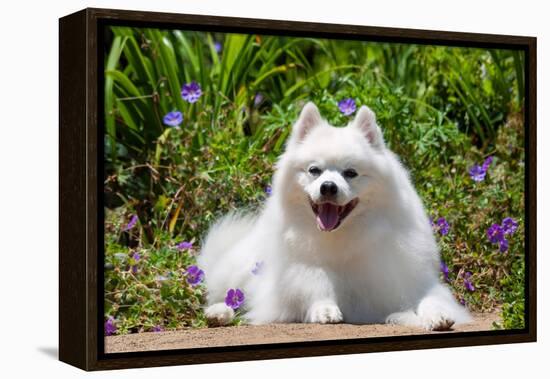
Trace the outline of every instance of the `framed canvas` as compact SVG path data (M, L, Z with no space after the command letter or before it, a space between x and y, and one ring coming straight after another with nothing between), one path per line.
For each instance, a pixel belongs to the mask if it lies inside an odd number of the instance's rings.
M526 342L536 341L536 37L527 37L99 9L86 9L60 19L60 149L59 358L84 370L96 370Z

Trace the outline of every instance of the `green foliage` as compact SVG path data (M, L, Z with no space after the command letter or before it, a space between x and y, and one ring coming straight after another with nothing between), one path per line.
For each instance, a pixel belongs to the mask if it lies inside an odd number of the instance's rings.
M415 177L416 186L434 218L445 217L450 225L449 235L439 236L442 258L450 268L450 282L458 298L465 300L470 309L477 311L490 311L495 308L513 306L515 316L520 316L523 323L523 311L518 309L524 300L523 290L524 274L522 270L524 259L524 205L523 180L524 176L523 125L517 118L513 118L498 132L494 150L489 153L495 158L490 166L484 181L476 183L466 174L473 163L481 163L485 157L479 149L472 147L465 149L461 155L451 155L448 161L424 170L417 170ZM505 217L513 217L519 224L519 228L513 235L508 236L509 248L507 252L500 253L498 244L491 244L486 235L487 229L494 223L500 224ZM477 290L470 292L465 288L463 275L467 272L472 272L471 280ZM506 323L509 313L505 312L503 317ZM515 327L519 326L519 321L514 323Z
M524 260L517 259L514 263L511 269L511 273L501 280L503 288L502 322L495 325L497 328L512 329L523 329L525 326L525 322L524 318L525 314L525 265Z
M205 288L201 285L194 287L186 281L185 270L194 260L195 249L180 251L165 234L158 234L160 248L156 249L133 244L141 239L139 235L141 228L137 226L127 231L123 230L121 209L107 212L105 223L106 238L105 245L105 315L117 315L117 324L118 334L148 331L157 326L165 328L200 327L207 325L201 307L204 301ZM139 252L139 260L134 259L133 252Z
M205 288L188 284L183 271L195 262L203 234L216 217L230 209L259 206L264 198L276 158L282 151L291 126L305 100L313 100L330 123L343 126L351 119L338 111L338 101L348 97L375 110L387 142L408 168L431 216L447 218L451 226L449 235L439 237L443 258L450 268L450 283L457 296L478 312L502 308L503 322L499 327L512 328L522 326L524 294L523 241L524 204L523 193L524 165L522 110L523 102L523 54L514 51L410 45L267 36L174 31L113 27L105 57L105 291L105 315L115 316L118 333L147 331L158 325L169 328L206 326L202 310ZM521 227L510 240L510 250L504 254L486 239L486 228L508 216L518 220ZM468 169L490 155L495 158L484 181L476 184L468 175ZM189 103L180 96L182 84L198 81L203 91L197 103ZM163 125L163 116L170 111L180 111L185 117L180 129ZM476 291L466 291L462 275L469 271ZM181 251L174 246L182 240L195 242L195 248ZM124 232L124 227L134 213L140 219L136 227ZM141 259L133 262L132 253L139 252ZM216 51L216 43L221 43L222 51Z

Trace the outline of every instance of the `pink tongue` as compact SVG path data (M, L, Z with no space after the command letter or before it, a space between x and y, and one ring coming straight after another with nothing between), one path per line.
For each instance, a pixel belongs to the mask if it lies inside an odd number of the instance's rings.
M338 206L329 203L326 203L319 205L317 219L318 224L323 231L329 231L333 230L336 226L339 220L338 210Z

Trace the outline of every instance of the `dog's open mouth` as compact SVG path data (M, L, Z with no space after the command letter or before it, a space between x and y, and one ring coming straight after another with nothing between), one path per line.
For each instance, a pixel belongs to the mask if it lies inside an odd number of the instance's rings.
M346 204L341 206L328 202L320 203L319 204L315 203L310 199L310 204L315 215L318 226L321 231L332 231L339 227L341 223L350 213L355 207L360 200L356 198Z

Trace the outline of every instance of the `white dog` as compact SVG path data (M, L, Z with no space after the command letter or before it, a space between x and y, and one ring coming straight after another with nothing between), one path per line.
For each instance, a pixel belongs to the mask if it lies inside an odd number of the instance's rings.
M439 252L428 217L406 171L397 158L386 146L373 112L365 106L361 107L354 121L344 128L331 127L321 116L314 103L307 103L294 126L285 151L278 161L272 184L272 194L259 214L232 213L218 221L207 234L198 263L204 269L208 294L207 318L219 324L228 324L234 316L234 311L223 302L228 288L240 288L244 293L243 316L250 324L261 324L274 322L345 323L391 323L422 327L428 330L449 330L453 324L469 321L468 312L456 302L449 289L439 281Z

